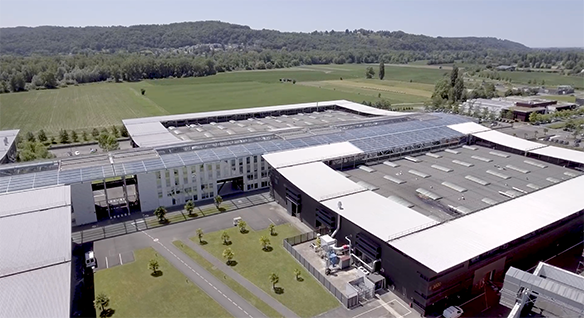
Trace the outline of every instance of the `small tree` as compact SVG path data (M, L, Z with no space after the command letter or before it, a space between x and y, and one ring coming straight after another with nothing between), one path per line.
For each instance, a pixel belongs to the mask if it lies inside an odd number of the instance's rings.
M226 248L223 252L223 257L227 259L227 263L229 266L232 262L232 258L233 259L235 254L234 253L231 248Z
M155 216L157 217L160 222L162 222L166 221L165 214L166 216L167 211L164 207L160 206L154 211Z
M295 270L294 268L294 273L296 281L297 279L298 281L301 274L301 272L297 267Z
M263 250L267 250L271 244L270 239L264 236L261 236L260 239L259 238Z
M30 142L35 142L36 140L36 139L33 133L32 132L28 132L26 135L26 140Z
M56 144L57 143L55 138L53 135L50 139L50 143L52 144Z
M77 135L76 131L73 130L71 133L71 138L73 142L78 142L79 140L78 133Z
M238 223L238 225L240 233L246 233L247 231L247 223L245 221L241 220Z
M220 205L223 201L222 197L219 195L218 195L214 197L214 202L217 208L219 208Z
M202 239L204 234L202 229L200 228L199 227L196 231L197 236L199 240L199 243L202 244Z
M110 299L109 298L106 294L102 293L101 293L97 295L93 303L94 303L94 307L102 312L108 307Z
M279 281L279 276L275 273L271 273L269 276L270 281L272 285L272 287L274 291L276 290L276 286L275 286Z
M384 79L385 71L384 63L382 62L380 62L379 67L379 79L382 80Z
M84 130L82 132L82 137L83 141L88 141L89 139L87 132Z
M141 91L141 95L145 95L145 91L146 93L145 89L142 88Z
M98 143L100 148L101 148L105 151L110 151L114 150L119 149L119 144L116 138L108 133L101 133L98 138Z
M374 72L373 67L368 67L366 70L366 78L371 79L375 74L375 70Z
M269 227L270 235L275 236L277 234L275 229L275 225L273 223L269 225Z
M187 211L189 216L191 216L193 211L194 211L195 205L192 200L189 200L185 205L184 207L186 211Z
M61 130L59 134L59 139L61 143L69 143L69 135L67 131L65 130Z
M117 138L119 138L119 132L118 128L114 125L112 127L112 135Z
M156 275L157 273L159 268L159 264L157 260L153 259L151 259L149 263L149 269L152 270L153 273L151 274Z
M48 139L44 130L41 129L38 133L38 136L37 137L40 142L46 142Z
M226 231L223 231L221 235L221 239L223 240L223 244L227 246L230 239L230 237Z
M100 134L98 129L97 128L93 128L92 133L91 131L91 135L95 138L93 139L97 139L97 136L98 138Z
M122 137L128 137L129 135L126 127L124 126L126 125L122 125L120 128L120 133Z

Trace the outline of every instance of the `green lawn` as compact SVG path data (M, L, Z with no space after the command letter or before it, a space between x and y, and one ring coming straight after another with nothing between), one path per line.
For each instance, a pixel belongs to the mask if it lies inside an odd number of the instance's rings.
M360 82L364 80L365 69L370 65L362 64L346 65L314 65L274 70L229 72L206 77L150 80L132 83L95 83L50 90L43 90L18 93L0 94L0 129L21 129L22 133L44 129L50 136L62 129L87 130L121 124L121 119L161 115L263 106L343 99L359 102L366 100L374 102L378 100L378 92L357 87L344 87L340 89L328 86L320 88L316 85L310 84L325 81L353 80ZM388 98L392 103L417 102L427 98L414 91L408 92L413 86L427 84L431 86L449 71L422 67L404 67L387 65L385 80L380 85L390 86L387 90L382 90L382 98ZM279 78L289 78L297 80L296 84L279 82ZM146 90L146 95L142 96L139 92L142 88ZM379 65L371 65L377 72Z
M340 305L335 297L331 294L284 249L281 242L285 238L299 234L298 230L289 224L276 226L278 236L271 236L267 229L256 232L252 231L246 234L240 234L237 228L232 228L227 231L231 238L232 243L229 247L236 253L234 259L237 263L233 269L278 300L301 317L312 317L328 311ZM202 247L216 257L222 259L222 252L227 246L223 245L220 238L222 231L205 234L204 238L208 243ZM283 288L283 293L277 294L273 291L269 276L273 272L279 275L279 282L277 286ZM262 234L272 241L273 250L268 252L263 251L259 241ZM303 281L296 281L293 273L296 268L301 269ZM198 238L194 237L193 241L198 243Z
M567 95L550 95L548 96L540 96L541 98L546 99L552 100L563 101L568 102L575 103L576 98L575 96Z
M185 245L180 241L174 241L173 244L214 276L220 280L231 289L237 293L243 298L258 309L268 317L273 318L282 317L278 312L240 284L217 268L203 257L192 249Z
M536 80L539 86L541 83L544 79L546 87L551 87L559 85L570 85L575 88L584 88L584 77L570 76L561 75L556 73L532 72L514 71L512 72L498 72L503 77L507 77L511 78L513 83L517 83L526 84L530 80Z
M151 248L134 251L135 261L131 263L95 272L95 294L104 293L110 298L110 306L115 312L113 317L190 317L194 316L203 317L232 317L229 313L204 292L191 282L164 258L160 256ZM148 268L149 259L157 259L163 276L155 277L151 276L151 272Z

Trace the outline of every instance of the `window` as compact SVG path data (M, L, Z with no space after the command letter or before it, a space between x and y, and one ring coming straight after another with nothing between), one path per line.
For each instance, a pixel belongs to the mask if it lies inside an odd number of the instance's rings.
M256 156L254 156L254 163L257 163L258 161L258 157Z
M161 173L162 172L158 171L154 174L156 174L156 178L160 180L161 178Z
M161 190L159 190L158 193L158 198L162 198L163 196L163 194Z
M251 161L249 156L248 158L247 156L246 160L246 164L248 164L249 165Z
M262 181L261 184L262 189L263 187L267 187L268 186L268 182L266 181Z
M255 183L254 186L255 189L259 188L258 187L258 183Z

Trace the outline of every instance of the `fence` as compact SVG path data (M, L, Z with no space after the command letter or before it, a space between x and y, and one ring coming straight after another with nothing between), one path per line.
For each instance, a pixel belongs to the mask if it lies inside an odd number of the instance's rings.
M351 308L359 305L359 300L357 295L349 298L337 288L323 275L315 268L299 253L292 247L295 245L300 244L311 240L317 237L318 232L310 232L288 238L283 240L283 245L286 250L301 264L327 289L347 308Z

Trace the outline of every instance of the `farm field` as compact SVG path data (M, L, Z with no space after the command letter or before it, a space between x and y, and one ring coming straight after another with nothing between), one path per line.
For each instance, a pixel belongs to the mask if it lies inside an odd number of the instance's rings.
M290 224L276 226L277 236L271 236L269 230L254 231L248 228L249 232L245 234L240 233L237 227L226 230L230 237L232 244L228 246L223 245L221 238L222 231L206 233L203 239L209 243L201 246L206 250L220 260L226 260L221 256L225 248L230 247L235 255L233 260L237 263L233 269L280 302L301 317L313 317L328 311L340 305L337 299L331 294L284 249L281 242L284 238L299 234L298 230ZM273 291L269 276L272 272L278 274L280 282L275 285L283 291L279 295ZM262 235L269 238L273 249L269 252L263 251L259 239ZM296 281L294 274L294 269L300 269L303 281ZM198 244L198 238L194 237L190 239Z
M95 272L95 294L104 293L110 298L109 308L115 310L113 317L185 317L190 316L194 313L201 317L231 317L229 313L204 292L191 282L164 258L159 256L152 247L135 251L135 262ZM152 277L148 264L151 259L156 259L160 265L161 277Z
M541 98L551 100L563 101L568 102L575 103L576 99L576 97L571 95L550 95L546 96L540 96Z
M514 72L498 72L503 77L507 77L511 78L513 83L527 84L529 80L536 80L540 85L543 79L545 82L545 86L549 86L549 87L561 85L570 85L575 88L584 89L584 77L571 76L567 76L554 73L534 72L512 71Z

